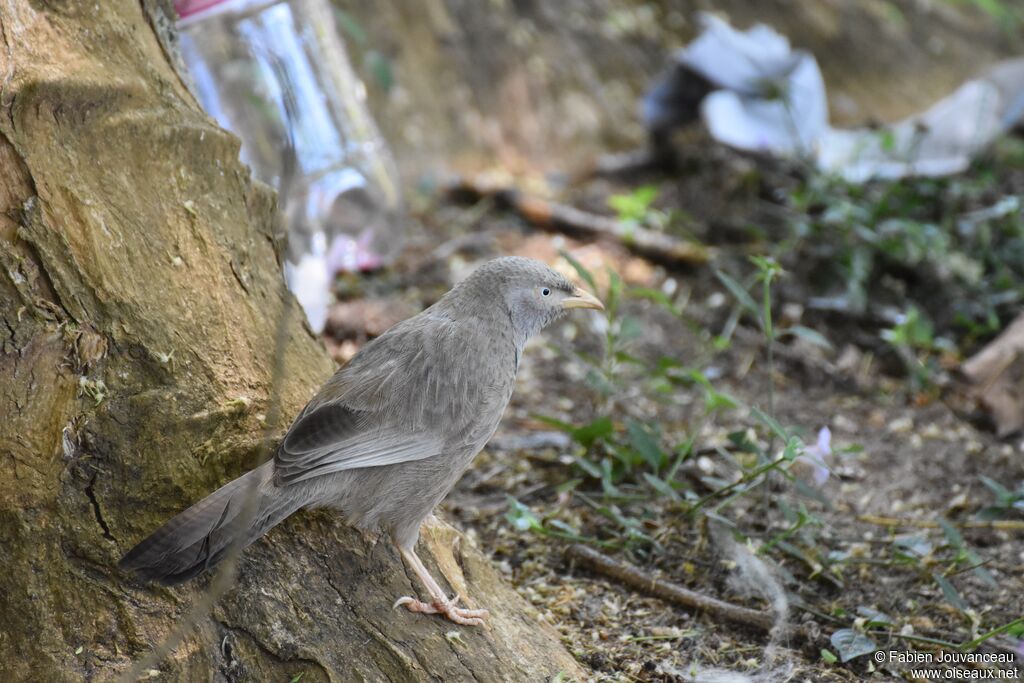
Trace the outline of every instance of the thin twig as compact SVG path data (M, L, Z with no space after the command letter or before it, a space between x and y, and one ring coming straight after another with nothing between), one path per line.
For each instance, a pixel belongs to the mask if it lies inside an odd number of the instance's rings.
M920 520L866 514L857 516L858 521L878 526L895 527L940 528L939 522L931 520ZM1024 520L968 520L960 522L951 523L954 527L967 528L991 529L1005 531L1024 531Z
M777 469L783 464L787 462L786 457L780 457L756 468L742 477L742 478L724 487L715 490L698 500L689 510L690 515L695 513L711 500L755 480L763 474L769 471Z
M653 260L676 265L702 265L715 258L714 250L704 245L682 241L670 235L620 221L526 194L509 187L492 186L472 180L461 179L447 187L447 195L457 201L476 203L490 197L496 205L514 210L535 226L544 230L563 232L587 239L611 239L636 252Z
M770 633L776 625L775 617L767 612L738 606L692 591L672 582L657 578L633 566L579 543L575 543L566 549L567 557L598 573L647 594L687 608L702 611L716 618L733 623L752 627ZM993 639L1024 622L1023 617L990 631L970 641L956 643L950 638L938 638L921 635L895 633L890 630L870 629L869 634L884 636L897 640L971 652L984 643L1002 652L1013 652L1013 648ZM805 627L797 626L789 630L792 637L810 642L815 641L815 637ZM843 623L830 615L820 613L805 605L797 604L798 608L826 622Z
M768 633L774 628L776 621L773 615L767 612L738 606L692 591L674 583L657 578L635 567L581 544L572 544L566 551L567 556L594 571L648 594L687 608L702 611L722 620L753 627Z

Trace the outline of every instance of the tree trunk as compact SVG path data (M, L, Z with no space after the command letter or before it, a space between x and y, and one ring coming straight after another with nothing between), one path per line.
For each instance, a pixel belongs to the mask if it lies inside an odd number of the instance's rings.
M145 587L116 570L121 554L171 516L255 464L270 401L276 323L285 304L273 233L274 196L238 162L238 141L208 120L182 83L157 32L167 16L134 1L6 0L0 7L0 89L0 499L0 680L71 681L113 678L161 641L204 590L205 580L174 589ZM453 587L493 611L489 628L475 630L389 608L396 597L417 589L389 543L370 544L330 513L299 513L244 554L238 583L159 666L159 680L288 681L302 672L302 681L403 680L544 680L562 671L576 677L580 671L551 628L544 627L477 552L463 544L450 551L456 532L436 524L425 531L420 553ZM287 329L285 381L278 387L284 423L332 372L331 362L295 312Z

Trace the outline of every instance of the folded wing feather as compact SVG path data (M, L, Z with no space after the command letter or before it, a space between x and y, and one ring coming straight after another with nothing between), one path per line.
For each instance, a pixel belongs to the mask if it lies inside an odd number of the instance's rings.
M275 475L279 484L291 484L326 474L350 469L381 466L422 459L440 454L443 450L443 439L423 430L410 430L394 424L373 425L375 414L356 411L335 402L318 406L300 417L288 432L276 455Z

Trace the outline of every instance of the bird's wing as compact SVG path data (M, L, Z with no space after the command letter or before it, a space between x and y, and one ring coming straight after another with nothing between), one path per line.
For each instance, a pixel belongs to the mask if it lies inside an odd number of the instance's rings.
M375 467L427 458L444 452L443 428L450 425L451 402L458 400L473 406L477 397L465 395L468 378L451 367L452 354L446 351L456 338L454 326L443 320L435 320L420 315L396 326L367 345L353 360L330 379L290 428L276 454L275 478L281 484L294 483L332 472L358 468Z
M326 403L306 412L294 423L278 449L275 460L275 476L280 484L291 484L329 473L358 468L374 467L424 459L443 452L443 439L427 431L406 429L392 424L374 425L376 415L355 410L338 403Z

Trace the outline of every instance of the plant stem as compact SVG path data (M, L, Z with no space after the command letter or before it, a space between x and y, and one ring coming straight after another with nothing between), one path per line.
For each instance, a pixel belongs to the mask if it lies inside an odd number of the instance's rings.
M769 377L768 388L768 412L774 419L775 415L775 397L774 376L775 372L774 359L774 342L775 338L772 318L771 303L771 273L766 273L763 280L763 328L767 343L767 353Z
M696 502L690 510L690 514L693 514L711 500L757 478L761 475L769 471L776 469L787 460L783 457L779 458L756 468L754 470L735 482L708 494Z
M1024 625L1024 617L1021 617L979 636L972 640L957 646L961 651L967 651L972 650L978 646L991 638L1006 632L1019 625Z
M709 411L705 410L694 430L692 431L687 449L680 450L666 475L665 479L668 483L674 481L676 475L684 460L697 452L697 441L709 417Z

